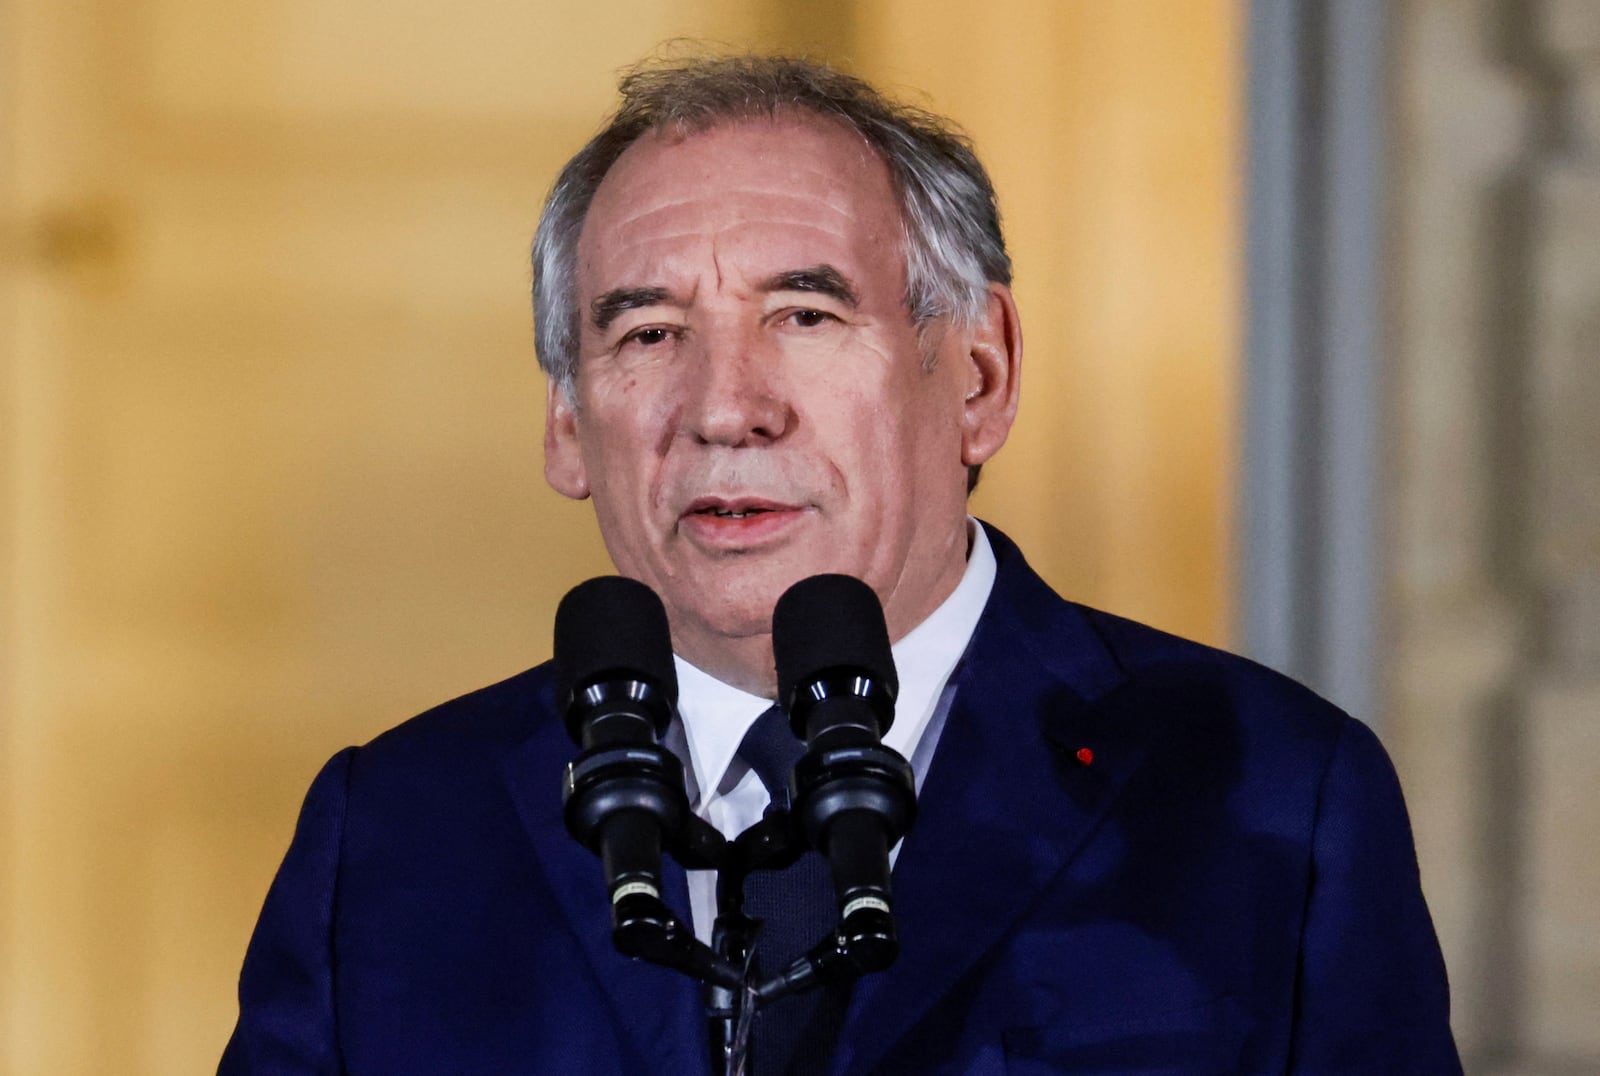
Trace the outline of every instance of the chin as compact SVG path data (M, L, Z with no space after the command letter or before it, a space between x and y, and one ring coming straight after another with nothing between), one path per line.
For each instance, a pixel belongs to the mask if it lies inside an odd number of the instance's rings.
M739 578L731 573L678 596L685 600L678 604L687 620L697 623L705 633L732 640L770 634L773 611L779 598L795 582L817 572L803 571L792 575L786 573L776 576L764 572L762 579Z
M770 634L773 609L781 592L777 592L768 600L746 603L720 602L708 607L704 603L686 608L687 619L699 624L705 634L730 640L734 640Z

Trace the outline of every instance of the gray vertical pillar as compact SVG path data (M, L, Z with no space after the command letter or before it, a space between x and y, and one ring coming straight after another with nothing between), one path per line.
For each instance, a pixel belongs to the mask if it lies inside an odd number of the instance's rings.
M1383 0L1252 0L1248 22L1246 334L1243 473L1239 489L1241 530L1238 597L1244 649L1250 655L1311 685L1356 715L1371 720L1377 708L1376 641L1378 637L1376 463L1381 428L1383 115L1386 21Z

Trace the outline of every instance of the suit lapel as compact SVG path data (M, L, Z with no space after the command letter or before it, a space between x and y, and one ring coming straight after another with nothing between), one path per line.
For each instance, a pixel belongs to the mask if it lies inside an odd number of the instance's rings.
M708 1053L699 989L692 980L676 972L625 958L612 946L610 912L598 858L578 844L564 829L560 791L562 766L577 753L557 721L541 713L533 736L506 754L500 769L532 846L535 864L547 879L568 931L577 939L587 958L588 968L610 1005L618 1038L631 1044L638 1057L663 1071L698 1071L705 1066ZM684 870L666 856L662 878L667 901L686 923L690 922L687 882Z
M957 682L956 695L923 789L916 826L903 845L894 871L895 905L902 952L890 970L858 981L832 1068L836 1074L872 1071L897 1042L999 942L1084 842L1146 750L1137 733L1093 702L1121 680L1121 672L1080 614L1047 589L1006 539L991 531L1001 572Z

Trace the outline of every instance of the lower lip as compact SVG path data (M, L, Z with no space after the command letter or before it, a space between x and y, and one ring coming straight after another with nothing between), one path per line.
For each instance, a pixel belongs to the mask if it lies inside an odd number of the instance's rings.
M708 513L693 513L682 518L680 527L701 544L723 550L747 548L778 537L801 518L803 512L799 508L751 513L742 517L720 516Z

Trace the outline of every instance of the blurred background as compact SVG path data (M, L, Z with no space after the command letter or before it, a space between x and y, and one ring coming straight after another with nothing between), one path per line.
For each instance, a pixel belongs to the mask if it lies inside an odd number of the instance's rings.
M835 61L965 124L998 180L1029 348L1022 419L974 501L1066 595L1249 654L1305 679L1376 726L1395 758L1411 804L1426 888L1451 969L1458 1036L1471 1072L1574 1073L1600 1061L1600 473L1600 5L1589 0L815 0L468 0L452 5L343 0L0 0L0 1072L170 1074L211 1070L235 1019L234 984L247 939L309 780L326 757L434 704L544 660L555 601L575 582L608 569L587 506L562 502L541 483L542 383L532 353L526 251L546 186L610 108L616 71L675 38L796 51Z

